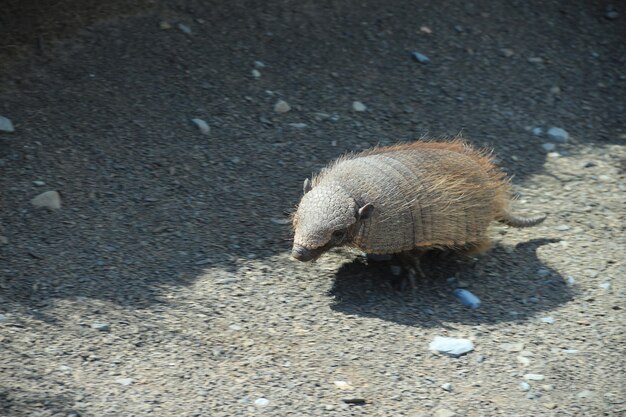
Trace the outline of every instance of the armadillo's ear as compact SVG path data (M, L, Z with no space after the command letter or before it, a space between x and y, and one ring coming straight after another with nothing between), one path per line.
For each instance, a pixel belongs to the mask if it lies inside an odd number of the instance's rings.
M311 182L308 177L304 180L303 187L303 193L305 194L311 191L312 187Z
M358 216L359 220L364 220L370 217L374 210L374 207L372 203L368 203L358 209Z

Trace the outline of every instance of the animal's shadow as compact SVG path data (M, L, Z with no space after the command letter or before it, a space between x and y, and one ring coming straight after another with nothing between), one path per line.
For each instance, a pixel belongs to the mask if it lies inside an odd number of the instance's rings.
M335 298L333 309L344 313L377 318L405 325L430 327L437 326L451 326L455 323L470 324L486 324L513 321L521 321L546 315L557 306L565 303L573 298L573 291L559 273L545 266L536 256L536 248L555 240L541 239L519 244L511 251L502 246L497 246L479 258L471 258L461 255L433 251L424 255L421 260L421 266L427 278L417 280L417 286L413 291L410 287L399 285L405 277L406 272L396 275L401 264L396 260L380 262L369 262L360 257L342 266L336 274L336 279L330 292ZM469 309L453 296L453 290L460 287L465 288L481 299L481 305L476 309Z

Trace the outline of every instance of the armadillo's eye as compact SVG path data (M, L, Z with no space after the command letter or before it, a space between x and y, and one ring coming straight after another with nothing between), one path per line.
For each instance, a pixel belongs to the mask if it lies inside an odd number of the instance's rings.
M338 230L334 232L333 233L333 238L336 240L340 240L344 238L346 234L347 233L343 230Z

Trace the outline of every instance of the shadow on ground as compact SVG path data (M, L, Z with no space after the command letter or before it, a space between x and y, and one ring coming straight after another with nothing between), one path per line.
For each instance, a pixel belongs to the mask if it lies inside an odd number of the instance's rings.
M554 240L539 239L517 245L512 253L508 253L503 246L497 246L477 260L453 254L445 255L435 250L423 256L422 267L428 278L419 280L414 292L409 288L398 290L404 275L395 278L390 271L392 265L400 265L394 261L367 263L361 258L345 265L337 272L335 282L330 293L336 300L332 309L343 313L376 318L410 326L452 326L456 323L463 324L489 324L511 321L524 321L543 314L549 315L551 310L571 300L574 294L559 274L543 265L536 255L537 248ZM453 295L453 291L459 284L480 298L481 304L478 309L472 310L463 306Z

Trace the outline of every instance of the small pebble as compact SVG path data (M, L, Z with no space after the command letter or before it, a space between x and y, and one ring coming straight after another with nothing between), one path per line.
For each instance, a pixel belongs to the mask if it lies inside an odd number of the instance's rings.
M340 381L334 381L334 385L338 388L342 390L352 390L353 388L348 382L339 380Z
M595 394L593 391L587 390L583 390L576 394L577 398L591 398L595 396Z
M547 316L549 317L544 317L540 319L542 323L551 324L555 323L555 319L553 317Z
M541 136L543 133L543 129L540 127L536 127L531 130L531 131L533 135L537 136Z
M520 342L516 342L518 343L505 343L500 345L500 348L508 352L521 352L524 348L524 343Z
M427 56L419 52L412 52L412 57L413 57L415 61L422 63L428 63L430 60Z
M48 191L38 195L31 200L31 204L36 207L44 207L52 210L56 210L61 208L61 201L60 194L56 191Z
M367 110L367 108L362 102L358 101L354 101L352 104L352 107L354 111L359 112L363 112Z
M33 181L33 183L35 186L44 186L45 184L45 182L40 180L37 180Z
M106 332L110 331L110 325L105 323L93 323L92 325L91 323L91 328L102 332Z
M290 111L291 109L290 105L285 101L283 100L279 100L274 106L274 111L277 113L285 113Z
M172 25L169 23L165 21L161 21L160 23L159 21L159 28L163 30L168 30L172 28Z
M210 132L210 127L204 120L197 118L195 118L191 120L198 128L202 134L208 135Z
M569 136L568 132L561 128L553 127L551 127L547 132L547 136L552 140L558 143L565 143L569 140Z
M14 127L10 119L6 118L7 117L0 116L0 131L9 133L14 132Z
M520 385L520 389L521 387L522 391L529 391L531 387L527 382L521 382Z
M192 30L189 26L182 23L179 23L177 26L180 31L188 35L190 35L192 34Z
M565 224L562 224L557 226L554 228L558 231L566 231L570 229L570 226Z
M435 411L433 415L435 417L457 417L457 414L454 412L448 409L439 409Z
M563 349L560 351L566 354L574 354L578 353L578 350L574 349Z
M440 353L448 355L452 357L459 357L465 354L474 350L473 343L467 339L436 336L432 342L430 343L429 348L432 351L436 351Z
M252 76L255 78L259 78L261 77L261 73L257 69L253 69L251 72Z
M502 56L508 58L514 55L514 53L513 49L507 48L502 48L500 51Z
M453 291L454 296L464 305L472 309L475 309L479 307L481 303L479 298L469 291L461 288L458 288Z
M524 379L531 381L541 381L545 379L544 375L540 374L535 374L529 373L531 374L526 374L522 377L524 377Z
M343 398L342 401L347 404L354 405L362 405L366 404L366 400L362 398Z
M427 26L421 26L420 29L421 32L428 34L432 34L432 29L431 29Z
M267 399L262 397L255 400L254 405L260 408L266 407L271 402Z
M601 288L605 290L609 290L611 286L612 285L608 282L604 282L604 283L599 284L599 288Z
M451 392L453 388L452 384L448 383L445 383L440 386L443 390L450 392Z
M550 276L550 270L546 268L539 268L537 271L537 275L541 277L547 277L549 274Z
M238 325L234 324L230 324L228 328L232 331L238 331L242 330L242 327Z
M261 61L257 60L255 61L254 62L254 66L259 69L265 68L266 66L266 64Z
M543 149L548 152L552 151L556 149L556 145L552 143L546 143L542 144Z
M517 356L516 358L517 362L521 364L523 366L529 366L531 362L530 359L524 356Z
M124 386L126 386L131 385L134 381L133 379L129 378L119 378L115 380L115 382Z
M289 127L290 126L297 129L302 129L307 127L307 124L305 123L289 123Z
M606 18L610 20L614 20L618 18L619 16L619 14L614 5L610 5L606 6L605 18Z
M528 62L531 63L535 64L539 64L543 63L543 59L540 57L530 57L529 59L528 57Z

